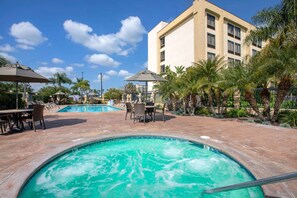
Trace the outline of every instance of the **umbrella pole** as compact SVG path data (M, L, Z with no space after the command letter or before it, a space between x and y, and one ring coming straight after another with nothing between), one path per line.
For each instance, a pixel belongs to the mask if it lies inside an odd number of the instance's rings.
M16 109L18 109L18 82L16 82Z
M146 81L146 101L144 102L147 102L147 98L148 86L148 81Z

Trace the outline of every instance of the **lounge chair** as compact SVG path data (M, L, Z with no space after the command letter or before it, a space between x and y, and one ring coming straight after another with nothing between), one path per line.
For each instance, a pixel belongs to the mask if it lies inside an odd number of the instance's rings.
M134 113L132 105L130 102L127 102L125 103L126 107L126 113L125 120L127 120L127 116L129 112L130 114L130 119L132 119L132 114Z
M134 124L136 119L138 119L140 121L142 117L145 124L146 118L145 104L135 104L134 107L134 118L133 122Z
M31 125L31 129L33 128L35 132L36 130L35 122L38 121L40 121L40 125L43 126L43 129L46 129L44 119L43 113L44 109L44 106L42 105L35 105L33 106L33 110L32 114L28 114L28 115L21 118L22 126L24 121L27 122L29 122L30 127ZM23 127L24 129L24 126Z

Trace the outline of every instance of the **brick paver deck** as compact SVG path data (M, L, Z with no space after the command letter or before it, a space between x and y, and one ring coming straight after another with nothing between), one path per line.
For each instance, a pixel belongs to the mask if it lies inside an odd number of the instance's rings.
M133 135L154 135L169 136L189 139L210 145L229 154L239 161L245 166L258 178L268 177L284 173L297 171L297 130L249 123L237 121L194 116L179 116L167 114L165 123L157 115L157 121L144 124L140 123L133 124L133 120L124 120L125 111L117 111L119 112L101 113L63 113L47 112L45 117L47 129L43 130L38 126L37 133L30 129L20 133L13 133L4 135L0 135L0 197L16 197L19 190L26 179L36 168L56 154L61 152L66 149L83 143L104 138ZM280 197L297 197L297 180L263 186L266 195ZM209 139L200 138L202 136L209 136Z

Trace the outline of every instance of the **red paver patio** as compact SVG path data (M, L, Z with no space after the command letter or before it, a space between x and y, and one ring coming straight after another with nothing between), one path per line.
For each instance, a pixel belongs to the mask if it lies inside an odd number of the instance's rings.
M156 122L142 123L135 123L134 125L132 120L124 120L125 111L116 111L118 112L100 113L63 113L47 112L45 117L47 129L44 130L37 126L37 133L32 130L27 130L21 133L15 133L0 136L0 197L16 197L19 190L26 179L35 169L56 154L74 146L91 141L112 137L136 135L157 135L184 138L200 142L212 146L229 154L239 161L251 171L256 178L262 178L297 171L297 130L236 121L194 116L179 116L167 114L167 121L164 123L159 115ZM297 197L297 180L263 186L266 195L280 197ZM209 136L209 139L204 139L200 136Z

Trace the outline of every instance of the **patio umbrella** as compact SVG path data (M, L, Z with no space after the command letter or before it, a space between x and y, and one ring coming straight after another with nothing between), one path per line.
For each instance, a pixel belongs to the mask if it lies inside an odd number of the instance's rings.
M55 95L66 95L64 92L60 91L59 91L54 94Z
M145 82L146 86L146 99L147 101L147 96L148 82L156 82L165 81L167 80L157 74L147 69L145 70L144 70L138 73L137 74L126 79L126 81L132 81Z
M16 109L18 109L18 83L21 82L43 82L45 83L50 82L48 79L42 76L35 72L29 67L21 65L17 62L16 64L7 64L2 67L0 67L0 81L16 82Z

